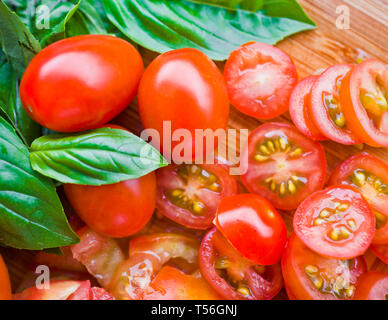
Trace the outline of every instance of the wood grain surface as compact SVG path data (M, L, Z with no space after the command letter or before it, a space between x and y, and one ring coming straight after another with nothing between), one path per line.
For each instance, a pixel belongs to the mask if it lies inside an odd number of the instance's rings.
M296 65L300 79L310 75L319 73L324 69L334 64L343 63L355 63L360 59L367 57L377 57L388 64L388 0L299 0L301 4L309 15L315 20L318 26L316 30L301 33L293 36L279 43L278 47L286 51L293 59ZM26 271L26 266L30 265L33 254L25 251L9 250L1 249L10 270L13 287L17 287L24 276ZM349 156L360 152L360 148L352 146L345 146L332 142L323 142L328 162L328 174L338 164ZM114 121L126 127L135 133L139 133L142 129L137 111L136 101ZM228 127L233 128L254 130L261 122L242 114L232 107ZM336 23L338 16L337 10L339 6L347 6L350 11L350 29L342 30L337 28ZM364 146L363 150L388 162L388 149ZM367 252L368 265L372 268L388 272L388 266L379 261L372 253ZM139 48L146 65L158 55L145 49ZM272 121L290 122L289 114L287 113L281 117ZM288 215L284 215L287 225L291 226L292 218ZM218 63L221 69L224 63Z

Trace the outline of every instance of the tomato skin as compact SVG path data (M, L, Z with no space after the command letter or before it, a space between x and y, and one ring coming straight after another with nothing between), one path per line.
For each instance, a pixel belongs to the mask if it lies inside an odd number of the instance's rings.
M12 298L11 290L11 286L8 272L7 268L0 254L0 300L11 300Z
M376 271L369 271L361 276L357 285L355 293L353 300L387 300L386 296L388 295L388 274Z
M326 176L326 157L323 147L317 142L310 140L298 131L294 126L284 123L277 123L273 122L264 124L255 129L249 136L247 145L243 150L240 161L241 171L242 172L241 179L243 184L250 193L258 194L271 202L275 208L283 210L291 210L296 209L301 202L311 193L321 189L324 185ZM254 157L257 153L259 144L276 137L282 137L295 147L300 147L304 152L301 156L293 157L284 151L275 153L269 161L261 162L257 162ZM271 178L282 180L288 180L294 175L301 176L306 182L304 185L299 187L298 191L294 195L288 194L282 197L279 194L279 188L272 192L268 184L264 183L267 179Z
M369 178L366 176L366 180L362 186L351 181L352 174L357 170L364 170L365 174L370 173L383 180L382 184L388 183L388 167L384 162L377 158L365 152L354 156L347 159L334 169L328 181L328 185L337 185L342 184L351 186L361 192L370 205L373 210L378 212L384 217L386 221L382 226L377 228L373 239L373 243L380 244L388 243L388 195L377 192L373 185L374 182L369 183Z
M210 228L215 217L218 204L223 197L237 194L238 190L237 181L233 176L229 175L228 168L218 164L212 164L194 165L198 168L200 168L208 173L215 175L218 180L218 184L220 187L220 191L212 191L203 186L196 188L195 184L198 183L198 177L191 178L195 181L185 182L179 175L180 166L172 165L160 169L156 172L157 180L157 198L156 203L158 210L170 219L189 228L206 230ZM195 197L205 204L206 213L202 215L196 215L184 208L178 206L170 201L166 193L177 188L182 189L188 189L195 188L196 192ZM192 189L188 191L192 194Z
M363 142L376 147L388 147L388 132L384 124L382 128L376 128L369 116L360 99L360 92L364 86L372 90L370 87L372 81L375 81L377 75L380 75L386 89L388 86L388 69L384 63L376 59L369 59L356 66L353 71L345 77L341 87L340 94L341 102L345 116L348 119L349 127ZM385 110L383 117L387 118L387 113Z
M311 90L315 82L319 78L316 76L310 76L300 81L294 89L292 93L290 98L290 102L289 111L293 122L298 129L306 136L313 140L328 140L320 131L316 126L313 121L311 115Z
M341 298L330 292L323 292L316 289L310 280L306 275L305 268L308 265L313 265L319 267L328 276L342 275L349 278L350 284L354 286L360 276L368 270L365 261L361 256L354 259L349 269L344 268L341 260L332 259L321 256L312 251L293 233L289 239L281 261L283 275L287 294L291 300L337 300Z
M226 197L222 199L218 207L216 219L216 226L238 251L249 260L257 264L264 265L273 265L279 261L283 252L287 237L287 233L284 221L279 214L268 201L258 195L250 194L242 194L234 196Z
M231 53L225 65L224 76L227 86L230 101L238 110L250 116L260 119L272 119L284 113L288 108L289 100L292 90L297 82L297 73L296 68L292 60L286 53L279 49L268 44L256 42L248 42Z
M367 250L371 243L375 233L375 218L368 203L358 191L348 186L333 186L320 191L316 192L304 200L295 212L294 216L293 225L295 233L304 243L308 247L312 250L324 256L337 259L351 259L361 255ZM332 231L337 230L339 233L345 226L348 233L347 237L340 239L337 233L338 238L335 240L330 236ZM320 216L323 211L330 211L330 216L323 218ZM355 230L349 227L348 221L353 220L355 226ZM336 209L339 205L343 205L347 206L344 210L338 211ZM316 225L317 219L324 220Z
M311 106L313 122L326 137L336 142L347 145L353 145L361 142L356 136L354 132L350 130L346 127L342 128L338 127L333 121L330 116L328 108L325 103L324 94L332 95L334 97L339 101L339 92L337 87L339 80L351 72L353 66L344 64L345 65L336 65L329 68L316 80L311 90ZM340 102L339 107L340 111L343 112L343 107Z
M148 66L140 83L138 95L139 112L143 126L147 129L156 129L159 133L161 139L160 146L153 141L154 147L159 147L166 158L176 160L178 155L170 154L179 143L179 141L170 141L171 137L163 135L163 121L171 121L171 131L173 135L176 129L186 129L191 133L192 139L183 141L183 146L193 154L184 153L184 160L191 160L213 152L210 147L202 153L195 149L195 129L225 129L228 120L229 104L225 84L221 73L213 61L200 51L192 48L185 48L171 51L163 54L158 57ZM162 142L171 143L171 150Z
M283 283L279 263L265 268L266 277L257 273L254 269L254 264L245 259L221 234L216 228L212 228L204 237L201 244L199 260L200 264L201 272L204 277L208 282L223 298L231 300L271 300L281 290ZM237 274L243 281L247 281L252 294L248 297L244 296L229 284L227 280L220 276L215 267L216 260L219 256L227 258L232 266L232 274Z
M141 56L131 44L119 38L106 35L83 35L59 41L45 48L36 55L27 68L22 79L20 87L20 94L23 105L31 117L40 124L52 130L62 132L74 132L97 128L109 121L126 108L134 97L144 68Z
M388 265L388 244L384 245L372 244L370 248L375 255L382 261L386 264Z

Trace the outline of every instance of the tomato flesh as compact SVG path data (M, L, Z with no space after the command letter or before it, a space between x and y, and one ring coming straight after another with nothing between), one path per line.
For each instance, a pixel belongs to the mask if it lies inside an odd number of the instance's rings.
M388 265L388 244L384 245L372 244L370 248L375 255L382 261L386 264Z
M176 222L190 228L201 229L207 229L211 227L219 202L223 197L237 194L237 183L233 176L229 175L227 169L220 165L193 165L186 164L178 166L173 165L157 170L157 208L166 216Z
M356 257L355 259L345 260L326 258L312 251L293 233L288 241L286 249L282 259L282 271L288 296L293 300L332 300L349 299L353 297L357 280L366 270L366 264L362 257Z
M354 297L354 300L388 300L388 274L380 272L375 271L371 271L366 273L361 276L357 285L356 290Z
M213 288L225 299L238 300L267 300L271 299L279 292L282 287L282 278L279 264L267 266L256 265L245 258L235 249L229 243L216 228L212 228L202 240L200 252L200 263L201 271L204 277Z
M295 212L293 224L296 235L312 250L322 255L333 258L342 259L351 259L364 253L370 245L374 236L375 230L375 218L371 209L367 202L358 191L348 186L333 186L313 194L302 203Z
M302 134L293 126L283 123L268 123L260 126L249 135L248 144L244 149L241 156L240 164L242 174L241 178L244 185L249 192L257 194L267 199L278 209L289 210L295 209L307 196L323 187L325 181L326 169L326 160L324 150L320 144L309 139Z
M6 266L0 254L0 300L10 300L12 299L11 290L11 286L8 271Z

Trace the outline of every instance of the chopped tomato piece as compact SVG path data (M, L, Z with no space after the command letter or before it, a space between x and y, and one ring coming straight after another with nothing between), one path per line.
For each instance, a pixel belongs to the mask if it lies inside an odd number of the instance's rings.
M388 274L375 271L370 271L370 272L363 274L360 278L356 288L355 294L353 300L388 300Z

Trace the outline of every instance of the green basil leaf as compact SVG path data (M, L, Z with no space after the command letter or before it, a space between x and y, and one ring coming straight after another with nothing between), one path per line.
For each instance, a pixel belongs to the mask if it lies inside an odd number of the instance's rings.
M265 5L266 1L251 1L262 4L259 11L252 12L238 6L236 1L223 1L224 6L214 5L216 1L206 0L207 4L186 0L102 0L109 19L120 31L135 42L153 51L164 52L174 49L189 47L200 49L214 60L225 60L231 52L244 43L251 41L258 41L271 44L275 44L286 37L298 32L315 28L315 24L309 19L305 19L305 14L299 5L295 7L289 6L289 10L284 10L275 3L285 4L290 1L281 0L269 2ZM300 15L300 20L294 18Z
M111 184L126 180L137 178L168 164L156 149L138 137L129 132L119 129L101 128L91 131L69 135L61 134L56 134L40 137L32 143L30 151L30 158L32 166L35 170L46 176L61 182L88 185L96 185Z
M4 119L0 118L0 231L0 244L21 249L39 250L74 244L78 242L78 237L71 229L67 221L59 198L52 181L35 172L30 165L28 148L21 142L11 125Z

